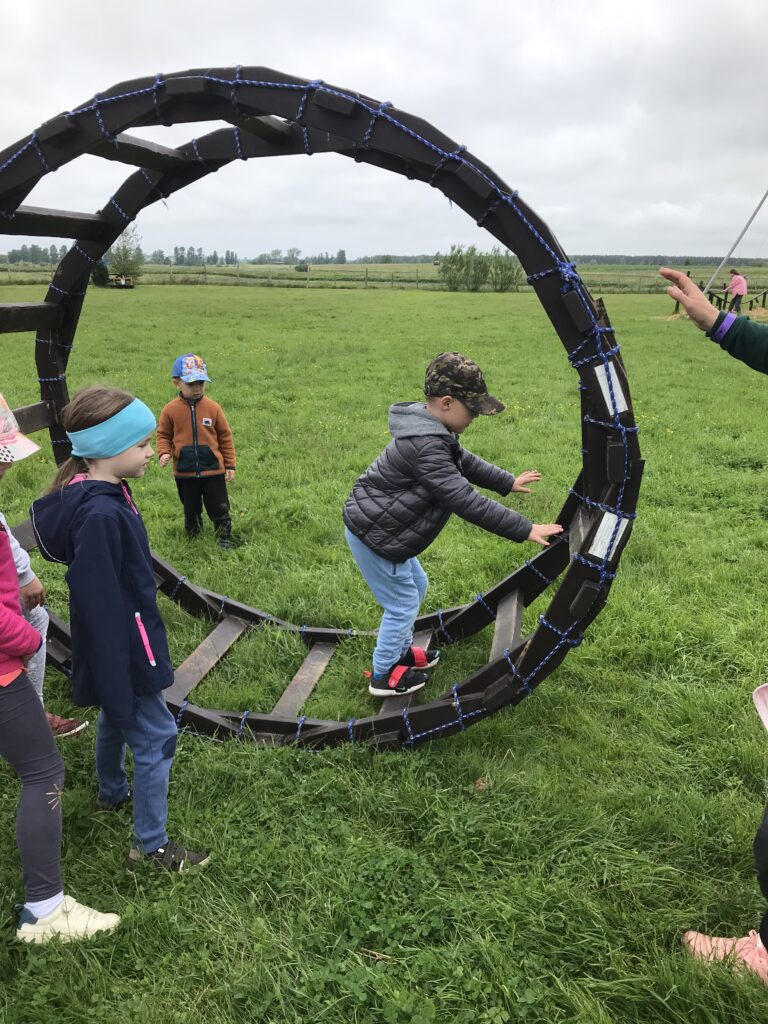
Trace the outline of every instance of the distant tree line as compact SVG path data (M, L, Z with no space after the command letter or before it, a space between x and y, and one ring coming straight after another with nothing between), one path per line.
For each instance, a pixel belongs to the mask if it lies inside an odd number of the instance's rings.
M11 264L23 262L36 263L58 263L64 258L69 248L65 245L57 246L53 244L49 247L42 247L36 244L28 245L24 244L20 248L7 251L7 259Z

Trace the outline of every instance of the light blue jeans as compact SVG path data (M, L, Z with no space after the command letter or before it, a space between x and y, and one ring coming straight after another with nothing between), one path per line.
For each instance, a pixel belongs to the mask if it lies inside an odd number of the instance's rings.
M134 844L143 852L153 852L166 844L167 799L170 770L176 748L177 730L175 719L167 707L164 693L136 696L135 722L129 727L116 727L101 710L98 718L96 742L96 764L100 799L114 805L127 797L129 790L125 769L125 747L130 748L133 758L133 788Z
M46 661L46 653L47 633L49 621L49 616L45 607L39 605L23 612L25 618L42 636L43 642L40 648L30 659L26 667L26 673L35 691L42 702Z
M376 674L386 674L412 644L414 624L428 589L428 579L416 556L402 562L393 562L383 558L375 553L345 527L345 537L357 565L383 612L373 657L373 669Z

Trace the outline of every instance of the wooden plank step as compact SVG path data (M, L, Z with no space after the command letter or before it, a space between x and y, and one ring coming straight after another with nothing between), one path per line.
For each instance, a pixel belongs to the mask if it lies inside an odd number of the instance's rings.
M3 219L3 234L22 235L66 238L87 241L99 241L105 238L110 225L108 220L99 214L81 213L21 205L15 212L12 218Z
M0 333L25 332L52 329L59 327L62 321L64 312L63 306L56 303L39 302L37 303L24 303L0 304Z
M15 409L14 414L21 432L25 434L30 434L43 429L51 427L57 423L56 411L53 402L42 401L37 403Z
M316 642L310 649L302 664L272 710L271 714L289 717L297 716L300 710L309 697L335 652L337 645L332 643Z
M401 709L410 706L415 697L415 693L407 694L384 698L381 703L382 705L378 713L379 714ZM414 634L413 642L413 646L421 647L427 649L432 639L433 633L431 630L425 630ZM415 691L418 693L423 691Z
M174 684L165 693L167 702L179 705L202 679L218 662L239 637L249 628L249 624L238 618L225 616L209 635L187 658L175 671Z
M121 132L115 137L115 141L101 141L90 149L90 153L99 157L151 170L163 172L172 171L186 165L188 162L180 151Z
M524 596L521 590L516 590L500 601L497 610L494 632L489 661L493 662L502 656L505 649L513 650L520 643L524 602Z

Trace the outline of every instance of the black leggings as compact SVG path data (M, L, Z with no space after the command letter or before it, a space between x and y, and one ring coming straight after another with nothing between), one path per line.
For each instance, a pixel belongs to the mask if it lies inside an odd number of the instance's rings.
M0 688L0 756L10 764L21 780L22 788L16 818L16 836L22 867L26 902L45 900L61 892L60 855L62 824L61 800L64 781L64 766L41 703L26 674L22 673L11 684Z

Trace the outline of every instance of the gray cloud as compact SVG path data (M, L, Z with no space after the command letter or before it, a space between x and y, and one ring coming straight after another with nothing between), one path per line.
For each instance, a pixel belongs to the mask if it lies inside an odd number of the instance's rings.
M707 2L646 0L640 5L584 0L478 0L473 6L456 0L394 0L375 9L347 0L322 5L298 0L283 9L239 0L220 6L177 0L134 0L129 7L79 0L58 7L34 0L5 10L0 81L3 114L0 148L24 137L41 122L122 80L195 67L261 65L366 93L424 117L492 167L547 220L569 252L723 254L768 185L765 130L760 112L768 9L760 0L743 0L738 10ZM461 241L489 247L494 241L434 190L329 154L235 165L144 213L138 224L146 249L191 244L248 254L296 245L306 253L344 248L350 256L379 252L431 252ZM28 200L32 204L84 210L98 209L126 175L126 168L94 158L84 158L44 179ZM739 250L740 255L765 255L768 249L768 210L759 216ZM171 144L205 133L208 126L188 125L137 133Z

